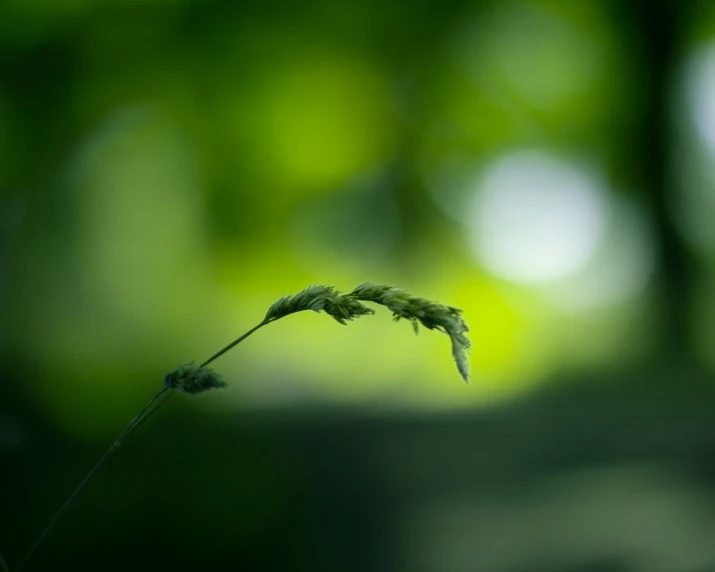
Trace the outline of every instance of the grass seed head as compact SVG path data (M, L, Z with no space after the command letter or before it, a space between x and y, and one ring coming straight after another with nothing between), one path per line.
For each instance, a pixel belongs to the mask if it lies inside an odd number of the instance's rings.
M198 367L192 362L182 365L170 372L165 376L164 385L167 388L181 391L190 394L198 394L209 389L220 388L224 388L227 384L218 373L206 367Z

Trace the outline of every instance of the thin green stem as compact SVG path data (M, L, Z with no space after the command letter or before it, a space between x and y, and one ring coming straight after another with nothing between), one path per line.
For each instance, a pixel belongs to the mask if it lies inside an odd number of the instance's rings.
M260 323L231 343L222 349L205 361L198 367L204 367L234 347L257 330L274 320L265 320Z
M10 572L6 562L5 561L2 555L2 553L0 553L0 567L2 571L3 572Z
M112 447L118 447L121 443L147 416L154 411L148 411L150 407L154 404L157 399L168 391L168 388L164 387L156 393L147 404L132 420L112 445ZM167 396L165 395L164 399L161 400L157 406L164 402Z
M168 387L163 387L132 420L82 480L49 523L17 567L14 572L21 572L25 565L52 529L57 521L72 503L85 485L116 448L128 437L151 415L173 394ZM202 363L199 367L204 367L234 347L260 328L275 320L266 318L260 323ZM2 572L10 572L0 554L0 563L3 567ZM164 396L157 402L161 395Z
M20 572L51 530L56 522L70 505L89 480L115 449L118 448L122 441L133 432L146 417L156 410L156 408L164 402L167 396L158 403L157 406L150 410L149 409L160 396L169 390L163 387L132 420L87 474L75 489L52 519L16 568L14 572Z
M170 391L163 396L151 409L147 410L145 414L133 424L131 428L123 434L122 440L127 438L143 423L168 399L175 393ZM120 444L119 442L115 442L116 446ZM164 392L162 390L158 395Z

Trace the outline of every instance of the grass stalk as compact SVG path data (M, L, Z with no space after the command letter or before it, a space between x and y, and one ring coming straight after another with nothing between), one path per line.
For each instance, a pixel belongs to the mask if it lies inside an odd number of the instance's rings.
M178 390L191 394L197 394L209 389L226 387L225 383L219 374L207 368L208 365L264 326L291 314L307 310L325 313L343 325L354 319L364 315L370 315L375 312L364 305L363 301L380 304L392 311L394 320L406 319L411 322L417 333L418 323L428 329L440 331L451 338L453 355L458 369L466 383L469 379L469 369L466 354L470 348L470 343L466 335L468 328L459 309L416 297L401 289L391 286L364 283L348 294L341 294L333 286L313 285L294 295L282 297L271 306L261 322L197 366L191 363L177 367L166 375L163 386L125 428L80 482L48 524L15 569L14 572L21 572L60 518L100 467L121 444L127 438ZM9 572L9 568L0 553L0 572Z

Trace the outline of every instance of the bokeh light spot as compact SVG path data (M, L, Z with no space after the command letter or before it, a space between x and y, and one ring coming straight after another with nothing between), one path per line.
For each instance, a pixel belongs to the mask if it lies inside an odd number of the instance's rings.
M566 279L547 286L547 292L552 303L562 309L573 311L580 311L612 305L631 299L643 292L653 275L656 258L656 254L652 228L646 214L639 204L624 197L614 196L610 201L607 228L596 252L588 264L578 272Z
M688 110L692 120L700 136L709 148L711 153L715 153L715 42L711 42L700 47L693 52L686 67L685 85Z
M607 216L602 190L597 180L588 172L544 154L535 152L519 152L505 157L488 166L475 183L475 193L471 211L472 219L472 243L479 261L489 270L499 276L516 282L529 283L540 283L562 278L582 268L591 258L604 234Z

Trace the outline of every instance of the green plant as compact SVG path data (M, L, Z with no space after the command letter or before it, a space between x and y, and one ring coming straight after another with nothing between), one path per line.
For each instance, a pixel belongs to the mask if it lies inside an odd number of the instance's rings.
M332 286L312 285L294 295L282 297L271 306L261 322L196 367L193 362L178 366L165 376L164 385L132 420L82 480L48 524L16 568L14 572L20 572L61 516L70 505L85 485L113 451L171 396L176 390L190 394L198 394L209 389L222 388L227 385L219 374L206 366L234 347L260 328L289 315L305 310L322 311L329 315L342 325L361 316L375 313L361 302L377 303L386 307L393 312L394 321L405 319L411 322L416 334L421 323L427 329L440 331L450 336L453 356L459 372L466 383L469 379L469 367L466 355L470 348L470 342L466 335L469 330L459 309L416 297L397 287L364 283L347 294L341 294ZM0 564L5 572L9 572L8 568L0 554Z

